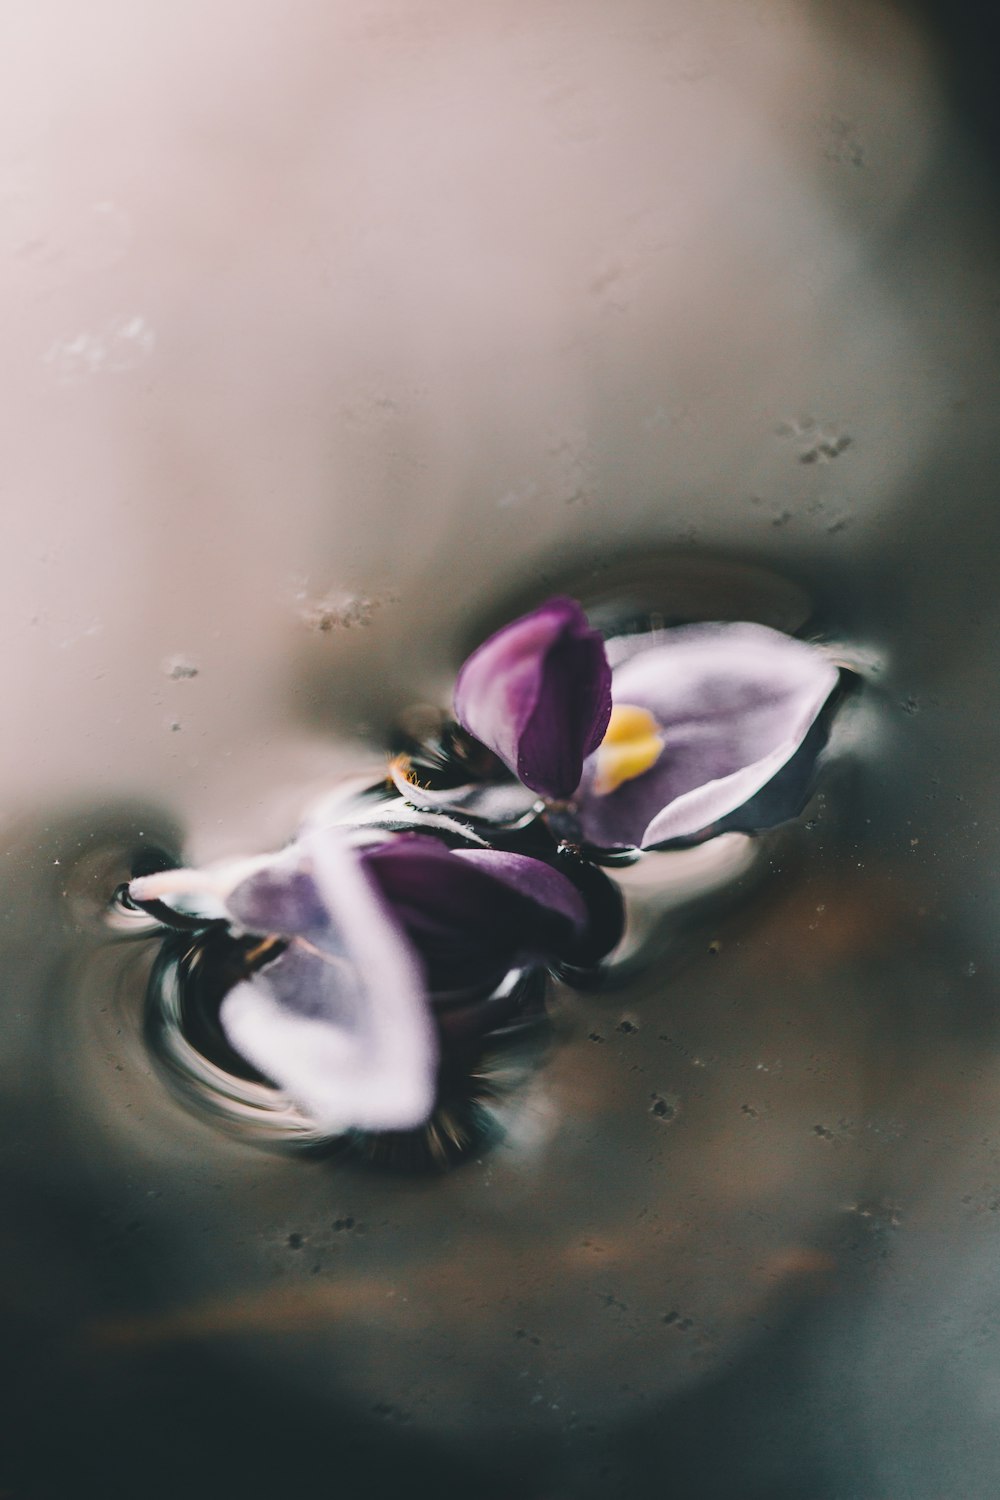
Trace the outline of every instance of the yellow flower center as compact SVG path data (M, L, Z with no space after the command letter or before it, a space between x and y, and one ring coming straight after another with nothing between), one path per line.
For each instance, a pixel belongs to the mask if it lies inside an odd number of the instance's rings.
M597 795L607 795L626 782L641 775L657 762L664 747L664 739L652 714L643 708L625 704L614 705L605 737L596 753L596 771L591 790Z

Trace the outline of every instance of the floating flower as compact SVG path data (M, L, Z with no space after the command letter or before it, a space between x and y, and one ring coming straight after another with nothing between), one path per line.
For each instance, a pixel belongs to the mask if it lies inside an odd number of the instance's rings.
M286 1092L326 1132L402 1130L427 1121L434 1107L439 1048L452 1037L490 1030L509 1012L512 991L501 983L513 968L573 957L588 931L588 905L571 880L541 859L481 847L452 849L424 834L405 833L355 845L343 828L313 830L280 854L194 870L170 870L132 880L130 899L155 909L157 902L208 920L226 920L234 936L255 935L262 939L248 954L248 973L224 996L218 1022L233 1049Z
M759 624L711 623L646 633L609 642L616 663L612 672L603 643L573 600L555 599L496 633L470 656L458 675L454 711L464 729L484 742L529 788L546 799L550 823L562 835L597 850L650 849L677 842L696 842L728 828L756 832L795 816L805 802L824 735L819 715L839 682L838 669L822 650ZM440 792L424 789L405 762L392 769L398 788L416 804L489 815L490 795L477 786Z

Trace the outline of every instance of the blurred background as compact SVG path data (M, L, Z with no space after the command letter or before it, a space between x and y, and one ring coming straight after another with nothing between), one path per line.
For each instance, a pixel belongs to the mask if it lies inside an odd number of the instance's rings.
M10 1497L263 1494L287 1485L379 1495L470 1490L557 1500L621 1493L782 1500L935 1500L1000 1490L1000 1060L996 1019L997 331L995 23L970 6L807 0L342 0L175 2L8 0L0 26L0 419L5 537L0 1038L0 1307L11 1346L0 1479ZM824 634L865 673L820 793L800 823L772 836L670 917L657 966L625 991L554 996L552 1045L501 1092L502 1143L440 1177L271 1153L183 1107L150 1060L141 1027L151 945L115 941L104 908L147 847L196 861L280 845L309 801L345 770L377 764L387 729L413 700L446 701L453 669L489 624L562 588L596 605L626 594L668 615L749 617Z

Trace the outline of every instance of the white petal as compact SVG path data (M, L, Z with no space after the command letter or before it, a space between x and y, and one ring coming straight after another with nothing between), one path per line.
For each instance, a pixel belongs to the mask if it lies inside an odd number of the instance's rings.
M731 775L705 784L677 798L655 816L646 829L642 839L642 847L647 848L676 839L689 837L710 826L742 806L774 777L789 760L801 742L801 737L787 740L777 747L771 754Z
M173 910L208 920L227 918L226 898L235 887L258 870L272 864L276 856L255 856L228 859L200 869L174 868L134 878L128 886L129 896L137 902L158 901Z
M601 846L640 844L644 846L695 836L738 809L760 792L795 755L839 679L837 667L822 650L759 624L715 623L658 632L643 650L632 637L613 675L614 703L648 709L660 727L665 747L653 768L604 796L593 793L593 759L588 764L580 812L586 838Z
M838 669L821 650L764 626L743 623L692 627L672 632L670 642L630 658L615 673L615 699L649 706L662 726L669 758L672 727L695 725L703 736L732 744L734 771L684 791L652 818L642 839L645 846L695 834L739 808L770 782L797 751L838 680Z
M292 943L315 955L314 979L297 1006L282 998L276 972L280 959L228 993L220 1012L222 1026L233 1047L280 1087L324 1129L334 1133L350 1128L378 1130L412 1128L426 1121L435 1099L437 1045L419 962L355 858L341 839L328 832L311 835L293 847L297 858L306 861L330 916L329 930Z

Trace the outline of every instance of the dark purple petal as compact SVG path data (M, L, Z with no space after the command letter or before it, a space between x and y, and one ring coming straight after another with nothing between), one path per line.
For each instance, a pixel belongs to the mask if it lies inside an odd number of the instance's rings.
M663 752L652 768L602 797L593 791L595 762L588 764L578 800L578 816L583 839L597 847L652 846L673 840L692 838L720 823L757 796L796 754L837 683L839 671L822 651L766 627L752 624L710 624L660 633L651 649L631 655L614 673L614 701L649 710L665 738ZM759 803L761 817L781 818L786 804L776 799L772 808Z
M424 961L430 990L444 992L496 983L508 969L525 962L555 958L571 946L588 922L585 904L570 881L539 860L492 850L451 850L437 840L421 835L406 835L363 851L363 861Z
M358 857L333 830L311 835L236 886L228 896L231 919L249 930L291 939L282 955L230 991L221 1007L220 1022L231 1046L292 1097L323 1128L335 1133L350 1128L380 1130L414 1128L430 1116L435 1094L437 1052L420 963Z
M575 886L561 873L540 860L514 852L478 848L453 850L453 855L489 878L499 882L527 900L535 903L547 914L565 919L576 936L582 935L588 920L586 904Z
M468 658L459 672L455 692L455 715L462 726L492 750L533 791L556 800L571 796L580 782L584 759L602 740L611 711L610 672L600 634L588 625L585 614L575 600L555 598L494 634Z

